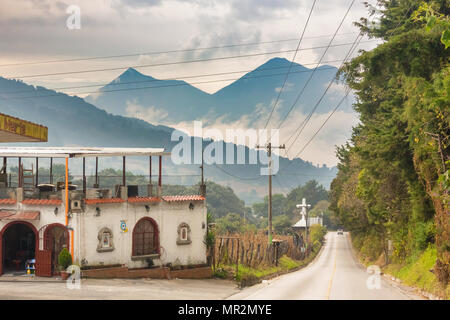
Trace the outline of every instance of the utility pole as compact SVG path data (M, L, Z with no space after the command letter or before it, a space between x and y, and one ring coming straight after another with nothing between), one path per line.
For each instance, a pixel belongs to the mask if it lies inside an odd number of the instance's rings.
M297 208L301 208L301 212L302 218L305 217L305 247L306 255L308 252L308 213L307 208L310 208L311 206L311 205L306 203L306 199L304 197L301 204L297 204L296 206Z
M206 197L206 188L204 180L204 158L203 141L203 135L202 138L202 143L201 150L202 148L201 161L201 166L199 167L201 170L201 177L200 194L204 197Z
M271 168L272 164L272 149L285 149L285 145L284 144L279 146L272 146L271 142L269 142L266 146L262 146L258 145L255 147L258 149L266 148L268 155L268 169L269 175L268 173L269 181L268 202L268 238L269 244L272 244L272 172Z

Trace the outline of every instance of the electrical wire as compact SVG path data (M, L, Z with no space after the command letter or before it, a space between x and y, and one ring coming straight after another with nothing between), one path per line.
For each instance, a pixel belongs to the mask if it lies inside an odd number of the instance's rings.
M287 80L289 76L290 71L295 60L304 36L306 29L308 25L314 8L316 3L316 0L314 0L302 32L295 52L294 53L292 60L289 66L288 72L287 72L282 85L279 91L275 102L270 113L265 125L264 129L266 129L269 123L275 109L276 109L279 99L284 88Z
M308 115L300 125L287 140L286 145L295 134L298 131L296 138L293 141L291 145L286 151L287 154L289 151L298 139L300 135L303 131L306 126L309 122L312 116L317 109L320 104L330 88L332 86L334 78L332 78L327 87L312 109ZM348 60L353 53L354 49L359 45L358 41L363 38L362 37L360 32L355 40L353 46L352 46L347 54L338 70L339 70L343 67L344 63Z
M51 90L57 90L78 89L94 87L106 86L111 86L133 84L147 83L161 81L177 80L182 79L195 78L204 77L217 76L240 73L260 72L270 70L276 70L289 68L286 66L279 67L261 68L250 70L242 70L226 72L216 73L203 74L199 75L185 75L176 77L157 79L151 79L138 81L116 82L110 82L106 83L96 84L77 86L55 87L45 87L46 89ZM31 91L29 90L15 90L13 91L0 91L0 94L9 94L26 93ZM329 63L341 62L342 58L338 60L333 60L321 62L324 64ZM315 65L318 63L314 62L315 63L305 63L298 66L299 68L310 65ZM297 73L312 72L313 69L300 71L290 73ZM334 67L324 68L321 70L328 69L333 69ZM241 78L245 78L245 76Z
M279 40L275 40L249 43L234 44L219 46L204 47L173 50L159 51L136 53L116 55L102 56L91 57L81 58L76 58L53 60L36 61L28 62L1 64L0 67L5 67L27 65L45 64L56 63L74 62L81 61L98 60L139 56L157 55L174 53L191 52L205 50L220 49L236 47L257 45L266 44L278 43L285 42L297 41L299 39L283 39ZM305 37L305 39L309 39L329 37L331 35L320 35L316 36ZM355 32L340 33L339 35L345 35L354 34Z
M52 97L60 96L62 95L77 94L79 95L112 92L143 90L171 87L186 86L211 83L223 82L234 81L242 79L266 78L269 77L282 76L286 73L277 73L275 74L264 75L254 76L246 76L239 78L232 78L216 80L212 80L195 82L189 83L183 82L158 86L135 87L133 88L111 89L106 90L102 89L97 90L93 91L79 92L72 92L58 93L58 92L45 95L34 95L18 97L2 97L0 92L0 99L5 100L26 99L30 99ZM314 70L310 70L306 71L302 71L292 72L290 74L307 72L311 72ZM326 70L335 69L335 67L330 67L321 69L322 70ZM161 79L157 81L162 81Z
M318 63L316 68L313 70L316 70L325 56L328 51L329 48L332 47L332 43L334 40L338 32L346 18L353 5L355 1L356 0L352 0L352 1L340 23L333 36L321 57ZM315 73L316 72L313 72L305 83L302 89L299 93L294 101L288 111L280 122L278 126L279 129L281 126L287 118L290 113L294 108L303 94L306 88L310 82ZM352 46L355 45L353 41ZM359 32L358 37L360 34Z
M193 63L215 61L234 59L245 58L259 56L270 55L282 53L288 53L296 51L290 48L290 50L286 50L263 52L247 54L221 57L189 60L184 60L151 64L138 65L130 66L125 66L108 68L96 69L90 69L73 71L61 72L38 74L28 75L14 76L15 79L20 79L42 77L64 75L72 74L91 73L109 71L125 70L131 68L136 68L134 69L153 67L173 65ZM317 46L313 47L298 49L302 51L320 49L327 46ZM338 47L342 46L351 45L351 43L344 43L331 46L333 47ZM372 39L367 41L373 41Z

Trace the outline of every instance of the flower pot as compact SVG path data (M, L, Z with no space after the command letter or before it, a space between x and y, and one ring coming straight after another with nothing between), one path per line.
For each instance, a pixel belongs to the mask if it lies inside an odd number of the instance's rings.
M63 280L67 280L70 274L69 273L65 271L61 271L60 273L62 281Z

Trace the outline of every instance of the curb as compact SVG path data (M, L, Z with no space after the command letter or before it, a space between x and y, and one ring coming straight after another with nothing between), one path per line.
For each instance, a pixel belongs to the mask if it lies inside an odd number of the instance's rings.
M417 287L410 286L403 283L402 280L391 275L390 274L382 273L382 276L389 281L395 282L401 285L411 289L417 294L429 300L445 300L445 299L441 297L428 292Z
M416 287L407 285L403 283L401 279L395 277L389 274L382 272L381 274L386 280L397 283L398 284L408 288L412 290L416 294L420 296L429 300L444 300L444 298L440 297ZM361 262L355 248L352 246L352 250L355 260L360 267L364 269L368 268L363 264ZM348 234L350 243L352 244L351 240L351 235L350 233ZM399 288L400 290L405 291L405 289Z
M288 270L276 272L263 277L259 278L252 283L250 283L246 285L241 285L241 283L238 283L238 288L241 290L245 288L251 287L262 283L265 281L271 280L278 277L283 275L301 270L306 268L316 261L321 254L325 245L325 244L326 239L322 244L322 245L319 251L316 255L311 261L304 265Z
M4 282L13 283L64 283L67 281L61 280L34 280L28 279L24 280L12 279L0 279L0 283Z

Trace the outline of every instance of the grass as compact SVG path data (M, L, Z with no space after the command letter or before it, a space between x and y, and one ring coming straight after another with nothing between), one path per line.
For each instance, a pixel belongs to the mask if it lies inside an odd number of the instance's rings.
M418 254L408 257L405 262L390 263L382 268L383 272L399 279L405 284L409 286L415 287L438 296L448 299L450 298L450 288L449 284L445 289L442 285L431 271L436 263L436 249L434 246L430 245L427 249ZM377 250L371 250L375 245L363 237L354 236L352 239L353 246L357 249L357 255L359 259L366 267L373 264L382 266L384 262L384 254L378 256L372 252L377 252Z
M276 238L284 241L279 254L283 254L279 259L278 266L273 265L267 261L267 255L266 254L268 247L267 235L262 232L248 232L241 234L235 234L231 237L222 241L216 241L215 253L216 269L213 277L231 279L238 281L241 287L253 285L264 279L291 271L305 266L311 262L316 256L322 245L322 241L316 240L308 257L302 260L296 260L290 257L300 257L293 241L293 237L285 235L277 235ZM236 275L236 262L238 258L237 242L236 239L240 239L240 245L239 249L241 254L239 261L238 273ZM322 228L317 232L318 239L322 236L326 229Z
M314 259L318 252L318 249L317 252L312 252L308 258L300 261L295 260L285 255L280 258L279 261L278 266L266 266L264 265L254 268L239 264L238 272L237 276L235 273L236 265L225 265L221 268L217 270L214 276L218 278L227 278L236 280L240 285L241 287L250 286L255 284L266 278L291 271L306 266Z
M430 271L434 266L436 262L436 249L430 245L416 260L405 265L393 264L388 265L384 270L384 272L392 275L398 278L407 285L414 286L436 295L443 296L448 299L450 296L450 290L448 285L444 290L434 274Z
M262 266L258 268L252 268L239 264L238 274L234 277L242 286L246 286L258 283L261 279L297 268L301 266L303 262L294 260L286 256L282 256L279 260L278 266Z

